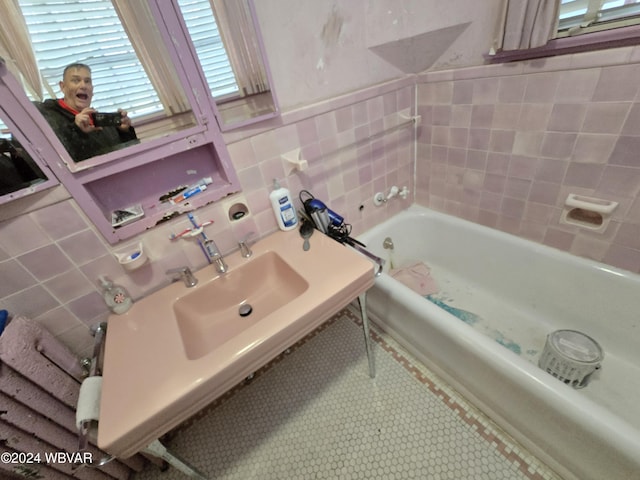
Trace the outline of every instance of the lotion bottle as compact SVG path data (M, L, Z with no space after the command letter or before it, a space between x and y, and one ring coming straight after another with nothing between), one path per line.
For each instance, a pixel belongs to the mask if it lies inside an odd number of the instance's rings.
M279 228L284 231L287 231L296 228L298 221L296 211L292 201L289 190L279 185L277 179L274 179L274 189L269 196Z
M100 284L103 290L103 296L106 304L112 312L119 315L123 314L131 308L133 301L129 294L124 287L113 283L104 276L99 277Z

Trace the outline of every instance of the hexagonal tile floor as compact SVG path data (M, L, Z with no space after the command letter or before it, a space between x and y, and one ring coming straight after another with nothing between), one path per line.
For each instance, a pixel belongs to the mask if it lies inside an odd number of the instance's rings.
M164 443L174 453L195 466L211 479L353 479L558 480L556 475L497 428L483 415L385 335L375 330L373 334L377 373L375 380L369 377L362 332L357 315L345 309L309 336L259 371L251 381L238 386L165 438ZM156 466L148 466L135 480L181 480L187 477L173 468L161 473Z

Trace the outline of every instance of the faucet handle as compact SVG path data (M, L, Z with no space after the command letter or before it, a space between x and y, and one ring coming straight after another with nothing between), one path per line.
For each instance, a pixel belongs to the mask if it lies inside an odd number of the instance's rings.
M241 254L244 258L248 258L252 256L252 250L250 249L248 245L249 239L256 235L255 232L250 232L245 235L243 239L238 242Z
M184 282L186 287L191 288L198 284L198 280L193 274L188 266L183 266L181 267L173 268L166 271L166 275L171 275L175 279L180 279Z
M400 191L398 187L394 185L395 186L390 187L389 193L386 198L388 200L398 195Z

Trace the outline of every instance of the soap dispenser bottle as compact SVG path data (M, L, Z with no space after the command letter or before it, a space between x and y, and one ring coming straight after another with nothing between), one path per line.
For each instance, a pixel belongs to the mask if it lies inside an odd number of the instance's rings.
M274 180L274 189L270 194L270 199L276 218L279 228L285 231L296 228L298 221L296 211L292 201L289 190L280 186L276 178Z
M119 285L115 284L104 276L100 276L99 279L101 287L103 290L103 296L106 304L112 312L119 315L123 314L131 308L133 301L126 289Z

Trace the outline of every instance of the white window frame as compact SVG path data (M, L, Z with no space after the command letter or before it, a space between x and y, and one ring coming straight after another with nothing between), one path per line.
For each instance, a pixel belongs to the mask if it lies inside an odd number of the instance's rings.
M560 0L558 25L556 38L560 38L630 26L640 24L640 0Z
M595 22L569 34L562 32L558 32L560 18L556 19L556 37L552 39L545 45L540 47L518 50L501 51L485 56L490 63L501 63L534 59L567 54L572 54L612 48L640 45L640 23L636 24L628 22L629 18L613 23L611 19L603 16ZM567 13L560 10L558 17ZM591 0L582 0L587 4ZM578 33L590 33L587 35L582 35ZM557 0L560 6L562 0Z

